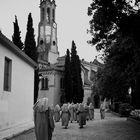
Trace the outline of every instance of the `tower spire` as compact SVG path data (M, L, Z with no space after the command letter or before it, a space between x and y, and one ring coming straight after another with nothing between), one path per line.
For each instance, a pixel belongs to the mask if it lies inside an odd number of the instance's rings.
M40 4L41 3L44 1L52 2L51 1L51 0L40 0ZM54 1L56 0L53 0Z
M55 0L40 0L40 21L38 27L39 27L38 32L39 30L38 39L38 51L39 55L38 57L38 61L42 61L42 60L50 63L53 64L57 62L57 59L59 55L57 43L57 25L55 21L55 10L56 6L55 4Z

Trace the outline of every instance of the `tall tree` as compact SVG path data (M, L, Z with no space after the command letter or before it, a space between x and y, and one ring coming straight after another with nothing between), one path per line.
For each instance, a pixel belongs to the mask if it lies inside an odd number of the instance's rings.
M24 50L27 55L36 62L37 62L38 55L37 50L35 38L33 24L32 16L31 13L29 13L28 18L27 26L27 30L25 39L25 43L24 44L25 46ZM38 96L38 84L39 82L38 69L35 70L34 81L34 104L37 100Z
M77 70L76 57L77 53L76 49L76 45L75 45L74 41L72 41L71 56L71 70L72 82L72 86L73 100L74 103L77 103L78 98L77 100L78 88L78 84L77 86L78 82Z
M83 84L81 74L81 62L78 55L77 56L77 68L78 74L77 72L78 76L78 102L81 103L83 102L84 95Z
M24 46L25 44L24 50L26 54L36 62L37 62L37 50L35 38L33 25L33 21L31 13L29 13L28 18L27 26L27 30L25 40Z
M79 58L78 54L77 56L76 46L74 41L72 41L71 56L71 71L72 81L72 85L73 101L75 103L79 103L83 101L83 86L80 85L82 85L81 70L81 64Z
M129 32L133 29L131 29L132 25L132 16L134 19L133 15L135 15L139 13L139 5L138 0L131 1L125 0L105 0L107 1L101 0L93 0L90 6L89 8L88 6L88 15L91 16L92 16L92 18L89 23L90 23L90 32L92 36L92 40L88 42L96 46L97 50L105 49L105 51L109 51L107 50L110 49L112 41L114 41L118 35L119 32L123 33L123 35L128 35L128 30Z
M128 87L131 86L132 88L133 98L135 95L134 104L140 107L140 103L137 102L140 98L140 89L138 85L140 84L140 62L139 64L140 56L140 31L139 27L140 21L140 6L138 0L131 1L125 0L106 0L108 1L100 0L94 0L88 9L88 15L92 17L90 24L90 32L92 36L92 40L89 43L96 45L96 49L99 50L104 49L105 55L105 67L101 73L102 77L100 77L98 82L104 91L109 93L109 91L118 96L122 99L123 93L127 94Z
M13 43L19 48L22 50L23 48L23 44L21 40L20 33L22 32L20 32L18 23L17 16L15 16L15 22L13 22L14 28L14 32L12 38Z
M65 94L66 102L70 102L71 104L73 96L72 91L72 87L71 72L71 67L70 58L70 54L69 49L67 49L65 61L65 67L64 65L65 69L64 74L65 90Z

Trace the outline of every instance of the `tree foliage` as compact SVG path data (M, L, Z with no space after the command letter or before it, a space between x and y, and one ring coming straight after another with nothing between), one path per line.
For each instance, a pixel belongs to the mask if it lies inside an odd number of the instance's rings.
M78 78L78 97L77 95L78 99L78 102L81 103L83 102L84 95L83 84L81 74L81 62L79 57L77 54L77 68L78 74L77 72Z
M26 54L36 62L37 62L37 50L35 38L33 25L33 21L31 13L29 13L28 18L27 26L27 30L25 40L24 46L25 44L24 50Z
M133 87L133 90L137 88L134 88L134 85L136 86L136 83L134 84L134 81L138 81L136 80L139 76L140 78L140 73L135 71L139 69L140 69L140 67L138 67L138 64L136 65L137 62L135 61L140 60L140 59L135 59L139 57L139 52L135 52L137 47L137 45L132 38L128 37L127 37L117 41L114 45L114 46L110 51L110 53L106 59L105 65L104 65L103 69L99 70L98 69L97 78L97 82L98 88L102 94L108 97L113 97L117 98L122 101L125 101L125 98L128 93L128 89L130 86Z
M70 54L69 49L67 49L65 61L65 66L64 64L65 69L64 74L65 90L65 96L66 100L65 98L66 102L70 102L71 104L73 96L72 91L72 84L71 73L71 69L70 65L71 67Z
M137 0L133 1L125 0L105 0L107 1L101 0L93 0L90 6L89 8L88 6L88 15L91 16L92 16L92 18L89 23L90 23L90 32L92 36L92 40L91 40L88 42L96 46L97 50L105 49L105 51L109 51L107 50L110 49L110 44L115 40L118 35L119 32L123 33L123 35L129 34L127 33L131 31L132 24L134 24L133 19L132 21L134 15L137 16L138 16L139 12L139 5Z
M100 92L106 96L111 96L119 98L119 100L125 100L126 94L128 94L128 88L132 86L132 101L134 106L140 107L140 103L138 103L140 96L139 92L140 90L139 86L140 82L140 44L140 27L139 29L140 22L140 18L139 1L137 0L132 1L126 0L106 0L108 1L100 0L93 0L93 1L88 9L88 15L93 17L90 21L90 32L92 36L92 40L89 43L96 46L96 50L100 50L104 49L104 53L105 57L104 59L105 65L103 69L98 71L97 78L97 83L96 83L98 87Z
M17 16L15 16L15 22L13 22L14 28L14 32L12 38L13 43L20 49L22 50L23 48L23 44L21 40L20 33L22 32L20 32L18 23Z
M71 56L71 70L72 82L72 86L73 102L76 103L81 103L83 100L84 93L83 88L81 74L81 64L78 54L77 56L76 46L74 41L72 41Z

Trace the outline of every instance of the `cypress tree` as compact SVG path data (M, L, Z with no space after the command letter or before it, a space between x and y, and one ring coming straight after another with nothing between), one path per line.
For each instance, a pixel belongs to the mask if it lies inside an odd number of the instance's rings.
M37 62L37 58L38 56L36 44L35 39L33 24L32 16L31 13L29 13L28 18L27 27L27 31L25 39L25 44L24 42L25 47L24 50L27 55L36 62ZM37 69L33 72L35 72L34 77L34 104L37 100L38 94L38 86L39 82L38 69Z
M81 103L83 100L83 89L82 85L81 70L81 64L79 58L78 54L77 56L76 46L74 41L72 41L71 56L71 70L72 84L72 88L73 102L76 103Z
M77 98L79 103L82 103L83 101L84 93L82 80L81 73L81 62L78 55L77 56L77 68L78 74L77 72L78 78L78 96L77 94L78 98Z
M17 16L15 16L15 22L13 22L14 28L14 32L12 38L13 43L19 48L22 50L23 48L23 44L21 40L20 33L22 32L20 32L18 23Z
M29 13L28 18L27 26L27 30L25 40L25 44L24 42L25 47L24 50L26 54L36 62L37 62L37 49L35 39L34 30L33 25L33 21L31 13Z
M77 55L75 42L73 41L72 41L71 56L71 71L72 83L72 87L73 101L75 103L77 103L77 98L76 94L78 93L78 85L77 87L78 79L77 75L76 62L75 64L76 60L76 55Z
M65 66L64 64L65 69L64 74L65 90L65 94L66 102L70 102L71 104L72 100L72 96L73 98L72 91L72 84L71 77L70 62L70 54L69 49L67 49L65 61Z

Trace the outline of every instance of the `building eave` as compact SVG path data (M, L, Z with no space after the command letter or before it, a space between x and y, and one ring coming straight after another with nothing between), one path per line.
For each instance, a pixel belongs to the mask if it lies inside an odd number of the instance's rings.
M21 50L11 41L4 35L0 32L0 44L3 44L6 48L7 46L7 50L8 49L14 53L25 61L30 65L35 68L37 68L37 66L38 66L36 62L34 61Z
M95 60L92 62L88 62L82 59L81 62L81 64L86 65L94 66L98 67L102 67L104 65L97 60Z
M61 68L54 66L56 65L50 64L52 65L48 65L48 67L40 69L39 71L41 72L48 71L55 71L64 72L64 68L63 67Z

